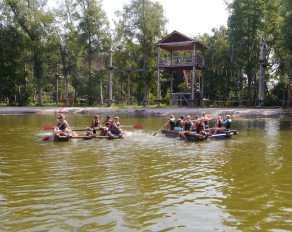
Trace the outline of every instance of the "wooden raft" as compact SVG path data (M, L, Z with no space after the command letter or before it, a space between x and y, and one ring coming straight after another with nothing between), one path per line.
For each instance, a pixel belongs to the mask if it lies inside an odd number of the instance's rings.
M198 134L190 132L187 134L185 134L185 135L188 140L195 141L201 141L206 140L209 136L208 134L202 135L204 134ZM170 137L178 137L179 135L179 131L167 130L163 129L162 128L161 133L165 134L165 136Z
M124 139L123 135L122 137L116 136L102 136L90 135L88 136L73 136L72 139L81 139L85 140L98 139Z

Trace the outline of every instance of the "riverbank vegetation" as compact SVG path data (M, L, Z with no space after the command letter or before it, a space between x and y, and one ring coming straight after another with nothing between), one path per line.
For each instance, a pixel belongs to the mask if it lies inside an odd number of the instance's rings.
M141 70L130 74L131 105L140 106L146 101L150 105L154 105L157 98L157 71L156 67L158 52L154 44L171 32L166 31L167 20L162 4L151 0L132 0L125 3L122 9L116 13L118 19L115 23L115 28L110 29L109 19L103 9L101 0L60 0L56 6L49 8L47 0L3 0L0 4L0 89L1 101L11 105L28 105L59 104L61 94L63 101L68 101L75 93L75 98L71 102L80 105L96 105L102 103L101 96L105 100L109 99L109 70L105 68L110 66L110 52L113 51L112 64L118 68L113 69L112 94L116 106L126 106L128 99L128 68ZM265 65L265 80L263 84L266 106L275 106L290 105L290 97L287 90L291 90L292 74L292 4L290 0L224 0L229 14L228 27L213 28L212 34L188 35L194 37L208 48L205 55L207 69L205 73L204 94L208 99L226 101L241 100L248 106L257 105L260 81L260 68L259 64L260 54L261 32L262 30L266 44ZM170 76L167 71L161 71L161 94L164 106L169 104ZM182 92L184 88L183 72L175 71L174 75L173 92ZM174 51L174 56L183 54Z

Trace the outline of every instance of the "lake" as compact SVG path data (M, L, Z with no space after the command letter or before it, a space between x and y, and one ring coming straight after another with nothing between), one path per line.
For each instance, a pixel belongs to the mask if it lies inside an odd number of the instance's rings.
M1 115L0 120L0 231L156 231L292 231L292 119L259 119L253 120L237 119L233 120L232 129L238 130L239 134L230 139L192 142L166 137L162 133L152 136L168 119L163 117L121 117L121 125L143 124L143 130L127 128L133 134L121 140L77 140L65 142L42 141L52 132L43 130L44 125L56 125L56 115ZM66 119L72 127L84 128L90 126L93 116L85 115L67 115ZM86 132L78 132L80 136ZM105 115L100 119L105 120Z

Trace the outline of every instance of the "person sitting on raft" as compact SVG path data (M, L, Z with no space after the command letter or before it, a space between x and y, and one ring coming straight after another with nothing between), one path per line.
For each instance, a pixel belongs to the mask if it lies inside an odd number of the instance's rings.
M225 117L223 124L223 127L219 128L216 128L214 132L214 136L215 134L216 136L217 132L222 132L229 131L231 126L231 121L232 123L231 117L230 115L226 115L226 119Z
M107 136L108 135L110 134L108 133L115 134L120 137L124 136L123 135L123 130L120 128L124 127L120 125L120 121L119 117L115 117L111 124L111 130L107 132Z
M208 121L204 121L205 129L208 129L209 128L209 124ZM204 112L202 112L202 117L201 117L203 120L207 118L206 113Z
M178 130L180 128L179 132L180 131L181 131L183 127L184 123L184 118L183 114L180 118L180 119L177 120L175 124L175 129L176 131L178 127Z
M67 129L68 127L69 129L69 125L65 119L65 116L61 114L58 114L57 122L57 126L54 131L55 131L56 134L70 133L72 131Z
M90 129L91 130L93 130L93 134L96 134L96 130L95 129L96 127L100 127L100 125L99 116L97 115L95 115L95 117L92 122ZM89 129L88 127L87 129Z
M107 119L101 124L105 124L105 127L102 127L101 130L100 136L103 136L107 134L109 130L110 132L112 124L112 119L111 121L110 116L107 116Z
M179 131L179 136L181 139L181 135L185 140L187 140L186 136L184 135L191 132L194 126L193 121L192 123L191 118L189 115L186 117L186 121L184 123L184 130L180 132Z
M223 126L222 117L220 116L218 116L216 124L216 127L210 128L210 134L211 134L213 130L215 132L216 129L224 127Z
M205 134L205 126L204 122L202 118L199 118L197 119L198 121L196 125L196 133L199 134Z
M197 127L199 116L197 114L195 117L195 120L192 121L195 121L194 125L194 129L198 128Z
M172 115L171 115L168 121L164 126L167 126L167 130L175 130L175 117Z

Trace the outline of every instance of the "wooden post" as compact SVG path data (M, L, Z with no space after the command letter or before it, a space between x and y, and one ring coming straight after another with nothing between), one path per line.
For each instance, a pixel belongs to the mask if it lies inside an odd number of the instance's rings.
M196 59L195 61L196 48L196 44L194 43L193 55L192 59L193 69L192 82L191 91L192 103L192 107L194 107L195 93L194 93L195 77L195 71L196 69L195 65ZM193 39L196 40L196 38Z
M100 72L100 93L101 105L103 105L103 100L102 87L102 75ZM76 97L76 94L75 95Z
M172 97L173 83L173 72L174 71L170 70L170 106L172 106ZM171 57L170 64L172 64L173 60L173 53L171 50Z
M157 101L158 99L157 106L158 107L160 107L160 101L159 103L160 99L160 68L158 68L158 97ZM160 65L160 46L158 46L158 65Z
M204 67L205 63L204 56L204 49L205 45L203 43L203 52L202 50L203 54L203 58L202 63L203 63L202 67L203 65L202 69L202 73L201 88L201 107L204 107L203 103L204 89Z
M172 106L172 99L173 101L172 97L173 85L173 70L170 70L170 78L171 76L170 85L170 106Z
M110 68L109 84L109 94L110 106L112 106L112 69ZM110 67L112 67L112 55L113 49L112 51L112 46L111 44L110 53Z
M132 104L131 103L130 98L130 57L131 57L130 53L130 49L129 48L128 59L128 105Z

